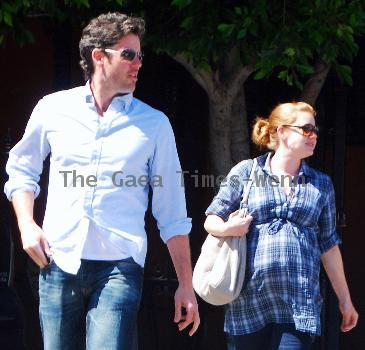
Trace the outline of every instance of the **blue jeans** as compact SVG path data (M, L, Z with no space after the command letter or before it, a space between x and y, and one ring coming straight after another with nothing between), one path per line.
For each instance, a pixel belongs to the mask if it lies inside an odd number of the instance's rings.
M96 350L133 350L136 333L136 320L141 296L143 279L143 269L130 258L117 261L100 261L82 260L80 268L76 276L62 271L53 261L48 267L41 269L39 281L40 305L40 320L45 350L76 350L81 349Z
M227 334L227 349L230 350L304 350L309 350L314 340L314 336L307 333L296 331L294 324L281 324L271 323L262 329L256 332L244 335L233 335Z

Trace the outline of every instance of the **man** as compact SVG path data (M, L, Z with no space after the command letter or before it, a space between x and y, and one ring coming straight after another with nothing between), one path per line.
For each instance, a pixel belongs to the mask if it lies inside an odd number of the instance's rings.
M196 299L192 288L190 255L188 237L192 221L187 217L184 193L180 180L180 166L173 134L169 121L165 115L136 99L132 95L142 63L140 41L144 31L144 20L117 13L107 13L93 19L83 31L80 43L81 65L88 80L85 86L55 93L41 99L33 111L22 139L10 152L7 168L9 179L5 186L5 192L15 209L24 249L40 268L40 318L45 349L82 349L86 345L88 349L131 349L136 318L141 294L144 262L147 248L144 217L148 202L149 185L153 188L152 210L157 221L161 236L167 245L180 283L175 295L175 320L180 331L192 323L189 334L193 335L200 323ZM38 182L44 159L51 154L47 206L42 230L33 220L33 203L39 192Z

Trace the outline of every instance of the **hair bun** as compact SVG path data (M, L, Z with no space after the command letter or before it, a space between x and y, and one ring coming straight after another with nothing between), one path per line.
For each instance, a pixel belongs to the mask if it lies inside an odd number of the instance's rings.
M270 142L270 131L269 129L270 125L268 119L263 118L261 117L257 117L254 124L252 135L252 140L256 145L263 146L267 146Z

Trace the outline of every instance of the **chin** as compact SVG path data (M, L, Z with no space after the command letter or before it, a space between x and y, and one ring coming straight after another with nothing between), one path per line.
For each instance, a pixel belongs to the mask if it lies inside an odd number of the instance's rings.
M305 152L303 157L304 158L302 159L307 158L313 155L314 154L314 150L306 152Z
M130 88L128 89L124 88L125 89L121 89L124 91L120 93L125 94L133 93L135 89L136 88Z
M131 85L127 86L125 85L119 88L119 92L122 94L124 94L133 93L136 87L136 84Z

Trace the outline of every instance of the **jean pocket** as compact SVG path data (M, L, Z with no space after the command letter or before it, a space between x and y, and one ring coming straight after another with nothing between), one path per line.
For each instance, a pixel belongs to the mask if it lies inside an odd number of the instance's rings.
M48 263L49 264L44 267L39 269L42 271L46 271L50 269L54 263L55 263L52 255L48 256L46 256Z
M115 261L115 265L119 271L123 271L124 273L131 274L143 275L143 271L144 271L143 267L141 266L137 263L135 261L132 257L129 257L127 258Z

